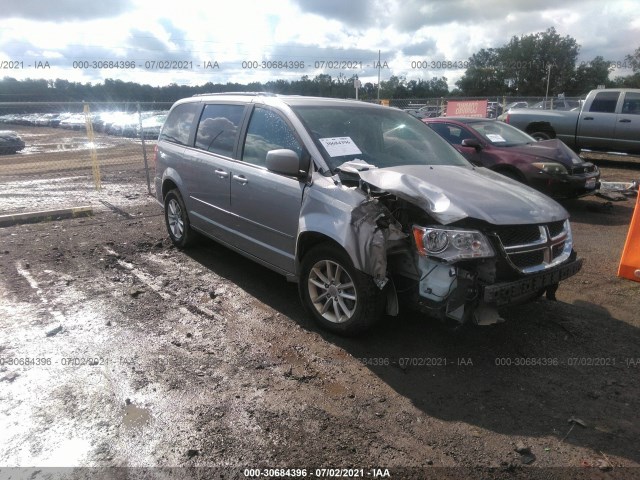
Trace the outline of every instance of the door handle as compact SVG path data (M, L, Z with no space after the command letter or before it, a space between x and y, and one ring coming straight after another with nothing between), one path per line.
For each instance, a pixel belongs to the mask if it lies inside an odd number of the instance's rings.
M220 169L217 169L213 172L215 172L215 174L221 178L228 178L229 174L229 173L225 171Z
M632 121L629 119L623 119L618 121L621 123L629 123Z
M595 118L593 117L584 117L584 120L592 120Z
M236 175L234 174L232 178L242 185L246 185L248 183L248 179L242 175Z

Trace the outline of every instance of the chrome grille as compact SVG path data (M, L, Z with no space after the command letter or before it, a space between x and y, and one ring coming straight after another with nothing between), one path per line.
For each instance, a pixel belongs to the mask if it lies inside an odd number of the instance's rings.
M503 227L496 232L500 238L502 243L505 247L530 243L538 241L540 238L540 231L538 226L534 225L524 225L526 226Z
M560 221L558 222L554 222L550 223L547 225L551 238L555 238L562 234L564 231L565 227L565 223L564 221Z
M572 239L569 221L559 221L541 225L533 225L500 227L495 232L499 239L503 250L509 263L516 269L523 273L529 273L549 268L565 261L571 253L572 247Z

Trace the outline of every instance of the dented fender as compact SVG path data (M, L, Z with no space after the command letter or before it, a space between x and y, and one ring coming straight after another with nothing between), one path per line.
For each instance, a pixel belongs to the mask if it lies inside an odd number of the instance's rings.
M300 217L298 239L306 232L319 233L333 240L344 248L356 268L373 277L378 287L383 288L387 281L387 243L389 239L405 238L398 225L391 224L388 228L379 228L376 222L381 216L386 216L385 208L374 199L370 199L358 188L345 186L333 177L325 177L316 173L313 179L313 188L306 188L303 195Z

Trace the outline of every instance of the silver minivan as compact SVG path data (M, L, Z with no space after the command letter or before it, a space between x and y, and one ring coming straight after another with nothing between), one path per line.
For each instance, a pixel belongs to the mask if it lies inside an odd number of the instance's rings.
M400 304L417 308L455 330L471 324L487 325L501 321L498 309L503 305L531 300L545 293L552 299L560 281L578 272L583 262L574 253L568 214L556 201L514 180L472 165L421 121L397 109L357 101L252 93L202 95L184 99L173 104L157 142L155 183L157 199L164 208L166 225L172 242L181 249L189 246L196 231L215 240L298 283L300 296L307 311L322 327L341 334L356 334L369 328L382 314L397 315Z

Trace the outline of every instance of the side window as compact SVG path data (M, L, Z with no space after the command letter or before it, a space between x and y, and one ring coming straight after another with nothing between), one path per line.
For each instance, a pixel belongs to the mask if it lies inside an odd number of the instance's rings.
M194 121L195 115L199 108L199 104L195 103L186 103L176 106L170 113L162 129L160 136L160 140L162 140L183 145L187 145L189 141L191 127Z
M626 114L631 114L640 115L640 93L630 92L626 92L621 113Z
M449 141L454 144L459 145L461 144L463 140L468 139L475 138L471 133L464 129L460 127L453 125L448 125L449 129Z
M244 107L240 105L220 104L211 104L205 106L198 126L195 143L195 147L214 153L227 156L232 156L236 141L237 135L242 118Z
M589 109L590 113L591 112L615 113L616 106L619 96L619 92L601 92L597 93Z
M432 123L428 125L438 133L446 140L450 143L457 145L460 145L464 139L475 138L472 134L465 130L459 127L452 124L438 123Z
M282 118L276 113L270 110L260 107L256 107L252 114L248 128L242 158L243 161L257 165L264 166L266 163L266 156L268 151L276 149L290 149L297 153L299 158L302 156L302 148L295 136L292 130Z
M446 140L450 142L452 141L450 138L450 133L448 125L447 125L443 123L429 123L428 126Z

